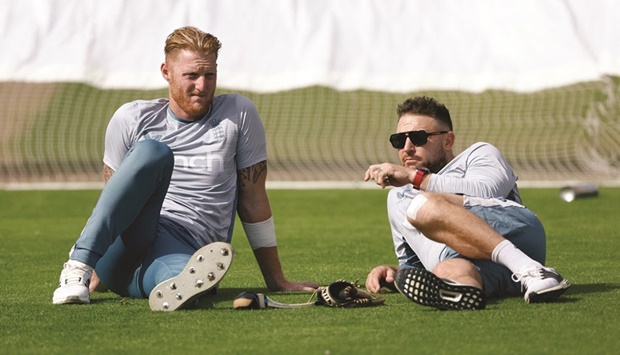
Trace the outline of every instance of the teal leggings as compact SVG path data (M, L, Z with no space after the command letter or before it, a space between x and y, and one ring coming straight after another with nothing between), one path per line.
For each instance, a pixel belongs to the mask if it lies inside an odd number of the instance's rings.
M184 228L164 219L160 219L160 212L171 179L174 163L173 153L167 145L153 140L145 140L134 144L119 167L106 184L92 213L75 245L70 258L94 267L100 279L110 290L120 295L140 298L147 297L157 284L179 274L197 248L186 243L188 233Z

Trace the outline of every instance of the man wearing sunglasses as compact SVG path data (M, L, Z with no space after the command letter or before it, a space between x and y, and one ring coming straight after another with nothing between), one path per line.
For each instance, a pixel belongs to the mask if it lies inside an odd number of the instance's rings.
M570 281L563 279L553 268L545 267L546 245L544 228L534 213L522 205L516 182L517 178L499 150L489 143L475 143L457 156L453 152L455 137L448 109L433 98L417 97L407 100L398 106L397 133L390 136L391 145L397 150L401 165L386 163L371 165L365 174L365 181L373 180L382 187L393 186L388 195L388 215L399 266L381 265L373 269L367 277L366 286L369 291L377 293L384 287L395 289L416 303L441 309L483 309L488 298L523 294L527 303L552 301L558 297L570 286Z

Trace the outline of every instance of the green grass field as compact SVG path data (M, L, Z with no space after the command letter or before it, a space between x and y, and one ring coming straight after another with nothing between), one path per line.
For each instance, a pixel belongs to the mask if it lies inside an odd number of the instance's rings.
M469 353L598 354L616 353L620 347L620 287L618 251L620 247L619 189L603 188L599 197L566 203L560 200L556 189L523 189L525 203L537 212L546 227L548 238L548 262L573 282L573 286L557 303L528 305L520 298L491 300L484 311L440 311L416 305L397 293L388 294L386 304L380 307L360 309L333 309L325 307L239 311L231 309L234 296L245 290L265 292L274 300L290 303L306 302L311 295L306 293L268 293L248 244L239 227L233 242L236 253L232 269L222 282L220 292L204 305L208 308L167 313L150 311L147 300L122 298L110 293L94 294L92 305L53 306L51 298L68 251L80 232L98 196L98 191L0 191L0 352L5 353L87 354L92 353L125 354L167 353L242 354L392 354ZM386 190L367 190L269 191L278 233L281 261L289 279L312 280L324 285L340 278L363 281L371 268L381 263L395 263L385 209Z

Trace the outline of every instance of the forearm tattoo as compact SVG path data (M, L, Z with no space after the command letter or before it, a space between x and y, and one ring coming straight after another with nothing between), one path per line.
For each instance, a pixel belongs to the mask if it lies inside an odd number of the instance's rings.
M107 183L111 176L112 176L114 172L115 171L105 164L103 166L103 171L104 183Z
M267 162L263 161L246 168L242 169L238 171L238 177L239 187L241 188L245 187L249 183L254 184L260 179L261 175L266 174L267 168Z

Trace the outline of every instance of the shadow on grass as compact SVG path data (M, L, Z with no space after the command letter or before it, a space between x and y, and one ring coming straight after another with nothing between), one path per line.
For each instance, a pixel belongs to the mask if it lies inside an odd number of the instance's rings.
M566 291L565 295L578 295L599 293L608 292L615 290L620 288L620 285L612 284L574 284Z
M302 303L310 299L313 294L310 292L299 291L283 292L273 292L266 288L219 288L216 294L212 294L208 293L200 297L191 308L185 310L211 309L221 309L223 310L232 308L232 302L236 296L243 292L248 292L268 294L270 297L275 296L275 297L289 295L299 295L303 300L299 302ZM135 299L126 297L122 297L110 291L101 293L97 293L97 296L91 298L91 304L108 304L113 303L115 304L122 303L120 304L134 302L141 299ZM223 308L215 305L229 302L230 306Z
M579 296L592 294L609 292L620 288L620 285L608 284L573 284L570 288L557 299L551 302L554 303L574 303L578 302L583 298Z
M186 310L212 309L227 310L232 308L232 303L236 296L243 292L263 293L276 300L281 296L299 295L299 300L294 303L301 303L315 301L317 297L308 292L301 291L291 292L273 292L266 288L219 288L216 294L209 294L201 296L191 308L187 308ZM580 297L573 297L584 295L599 293L609 292L620 288L620 285L610 284L577 284L570 287L560 298L554 301L554 303L570 303L579 302ZM122 303L120 304L132 302L135 300L119 296L111 292L99 293L97 297L91 299L91 304ZM489 298L487 301L487 306L496 305L501 303L504 298ZM222 304L230 304L230 307L222 307ZM514 296L518 298L523 296Z

